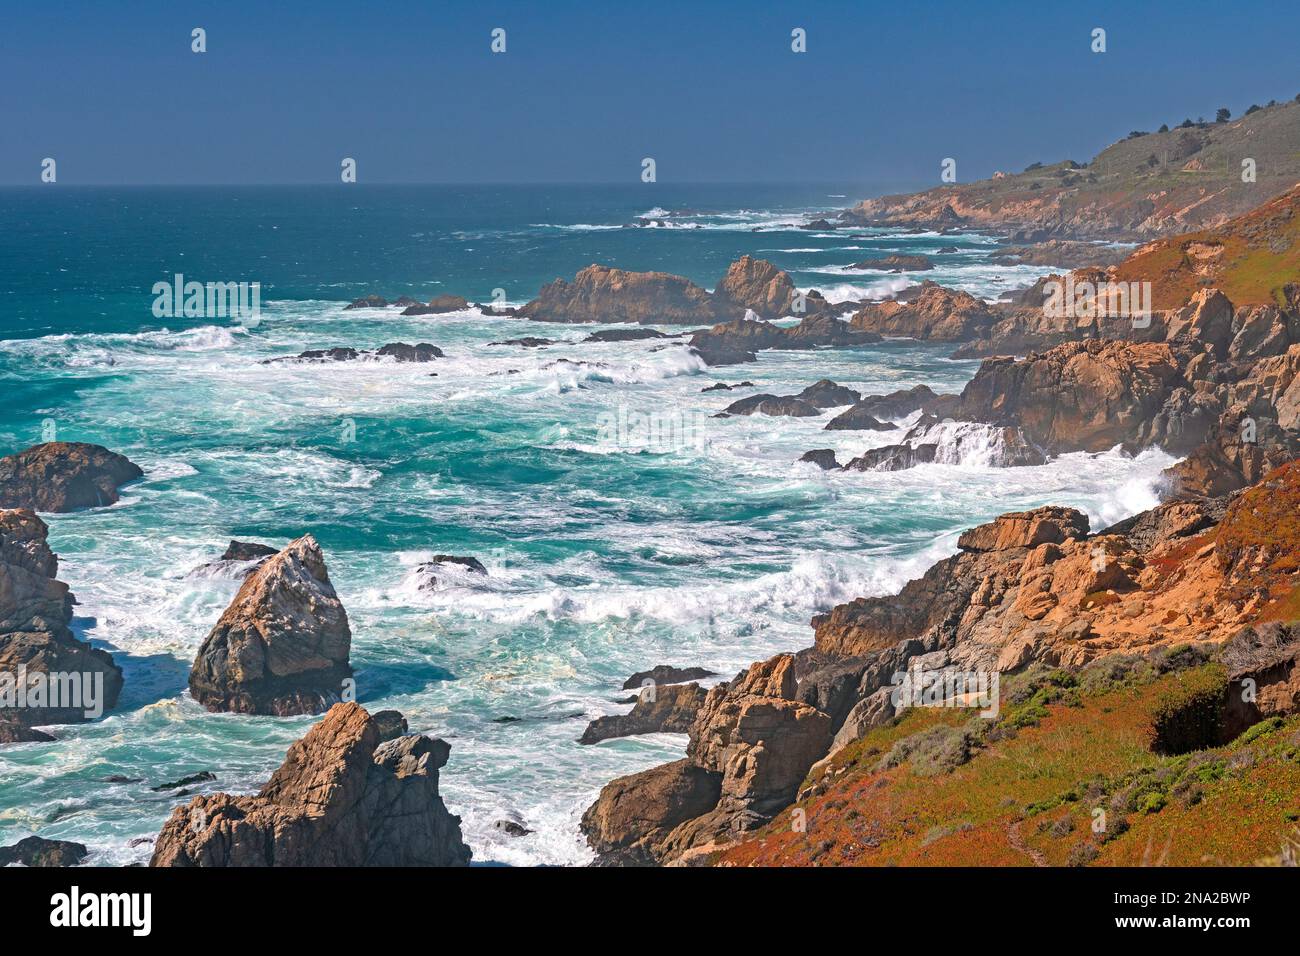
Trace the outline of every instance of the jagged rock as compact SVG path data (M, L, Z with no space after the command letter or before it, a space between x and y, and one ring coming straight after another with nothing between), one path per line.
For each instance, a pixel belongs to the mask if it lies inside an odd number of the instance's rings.
M380 729L366 711L355 703L336 704L303 738L292 745L281 767L255 796L218 794L194 798L188 805L177 807L161 829L150 865L190 867L287 866L466 866L471 855L461 836L459 817L449 814L438 793L438 771L446 762L451 749L444 741L416 735L380 742Z
M505 819L494 821L493 828L505 833L509 836L514 837L523 837L536 832L515 821Z
M464 297L446 294L441 294L431 299L427 304L423 305L418 304L409 306L400 313L404 316L421 316L447 313L467 310L471 305Z
M687 753L698 766L722 774L722 795L718 806L728 812L770 814L788 804L811 765L824 754L831 740L830 719L825 713L797 700L793 657L780 655L752 665L731 683L711 688L696 718Z
M1070 539L1085 537L1088 532L1088 518L1076 509L1053 506L1046 506L1032 511L1004 514L992 522L974 527L959 536L957 545L962 551L975 552L1003 551L1013 548L1033 548L1045 543L1060 544Z
M278 549L255 542L247 542L231 539L227 548L219 560L224 561L249 561L271 556L278 553Z
M908 469L921 464L929 464L935 461L939 445L922 443L917 445L903 444L893 444L869 450L845 464L843 470L866 471L895 471Z
M0 847L0 868L18 864L29 867L67 867L80 865L88 854L87 846L69 841L53 840L32 836L23 839L12 845Z
M51 735L34 728L13 717L7 716L0 716L0 744L36 742L50 742L57 739Z
M757 361L756 354L752 351L730 346L724 343L712 341L707 341L691 345L691 352L696 355L709 366L720 366L740 364Z
M1172 312L1164 321L1166 328L1166 341L1173 343L1183 341L1211 346L1216 357L1222 360L1228 357L1229 345L1233 338L1234 307L1223 293L1216 289L1203 289L1193 295L1187 305Z
M657 684L672 684L688 682L716 676L715 672L699 667L680 668L675 666L660 664L646 671L634 673L622 684L622 689L636 689L647 686L647 682Z
M0 510L0 726L0 735L8 742L51 740L32 726L86 721L115 706L122 686L122 672L108 653L76 639L69 628L74 600L66 584L57 580L58 560L47 544L48 526L29 509Z
M888 430L896 427L891 424L882 424L881 420L900 420L919 410L926 414L942 418L954 411L960 396L935 394L928 386L919 385L909 389L901 389L885 395L876 395L863 398L847 410L834 418L826 426L826 430Z
M682 684L669 684L647 688L638 696L631 712L625 715L602 716L590 723L579 740L580 744L594 744L607 739L655 732L688 733L705 696L704 690L694 683Z
M997 358L986 360L963 391L956 417L968 421L1019 427L1029 441L1051 454L1067 451L1103 451L1120 444L1137 448L1151 443L1153 423L1182 380L1176 359L1166 344L1090 341L1067 343L1025 359Z
M701 393L705 393L714 391L733 390L737 388L748 387L753 387L754 383L747 381L743 381L735 384L730 384L719 382L701 389Z
M873 416L864 402L859 402L830 420L825 427L826 430L893 430L896 426L891 423L882 422Z
M193 697L211 710L283 715L320 712L342 697L343 682L353 674L348 662L351 634L346 614L331 584L320 547L310 534L293 542L250 575L199 650L188 681Z
M59 513L114 504L119 500L118 491L122 486L143 476L143 471L130 460L99 445L71 442L47 442L0 459L0 509L24 508L39 512Z
M771 416L782 416L805 417L820 415L821 411L817 406L798 398L787 396L777 396L766 393L747 397L729 405L721 414L728 415L744 415L761 414Z
M767 261L745 255L730 265L726 274L715 290L714 295L721 309L743 317L748 310L763 318L778 318L790 314L796 295L796 289L788 274Z
M376 725L381 743L401 737L408 732L408 722L401 712L394 710L381 710L371 715Z
M892 300L864 305L850 320L853 329L885 335L938 341L959 342L976 338L995 321L995 314L985 303L967 293L951 290L927 280L916 297L907 302Z
M653 329L643 328L635 329L622 329L602 330L591 334L580 341L584 343L594 343L632 341L648 339L658 339L669 338L666 334Z
M812 385L808 386L794 397L821 409L855 404L861 397L860 393L850 388L839 385L829 379L822 379Z
M717 320L719 309L707 291L682 277L660 272L633 272L592 264L580 271L571 284L560 278L543 287L538 296L520 309L522 314L535 321L661 324L696 324Z
M1234 334L1228 347L1228 358L1234 362L1285 354L1294 339L1292 331L1296 323L1275 306L1257 306L1238 309L1233 317L1231 329Z
M421 577L420 590L430 590L437 586L438 579L435 573L443 565L455 565L465 568L468 572L485 575L488 573L486 568L477 558L441 554L437 554L428 562L424 562L417 567L417 574Z
M922 271L934 269L934 262L928 256L920 254L912 255L895 254L878 259L869 259L853 264L850 268L862 270L871 270L895 272Z
M717 805L721 791L721 774L706 770L683 759L613 780L602 789L598 798L582 815L581 830L601 863L608 865L648 865L657 861L651 848L678 826L711 810Z
M387 307L389 303L384 297L374 294L353 300L350 304L344 307L344 310L349 310L367 308L378 308Z
M801 350L825 347L851 347L880 342L880 336L875 333L852 329L849 324L823 312L806 315L798 325L787 328L756 320L740 319L718 324L707 330L694 333L690 340L690 346L700 352L708 365L735 364L741 361L752 361L753 352L768 349L784 349Z
M817 449L808 451L797 460L801 462L806 462L815 464L824 470L834 470L840 468L834 449Z
M490 346L517 346L525 348L539 348L551 345L556 344L556 340L534 337L525 337L489 343Z
M350 347L340 347L306 350L295 356L286 356L263 360L261 364L342 362L391 359L401 363L426 363L445 356L442 350L428 342L414 345L399 342L387 344L374 351L360 350Z
M215 781L217 776L209 771L204 771L185 776L175 781L162 783L150 789L155 792L162 792L184 788L199 783Z
M375 355L381 358L391 358L401 363L425 363L445 356L441 349L429 343L420 343L413 345L405 343L389 343L376 350Z

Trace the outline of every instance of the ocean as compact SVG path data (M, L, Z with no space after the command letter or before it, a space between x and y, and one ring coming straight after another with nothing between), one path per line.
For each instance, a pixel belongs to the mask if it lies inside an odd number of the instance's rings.
M351 620L358 700L369 709L400 709L413 730L446 738L453 748L440 787L479 863L582 864L591 859L577 827L581 813L609 779L682 756L685 736L657 734L583 746L575 742L591 718L625 711L623 680L658 663L707 667L725 680L754 660L811 644L810 616L854 597L889 593L955 549L958 532L1001 513L1051 503L1082 508L1098 528L1155 504L1154 480L1174 460L1162 452L1065 455L1039 468L994 468L978 446L955 460L893 473L827 473L795 459L811 448L837 448L840 462L905 432L825 432L831 410L816 418L710 417L737 398L762 391L788 395L824 377L871 394L919 384L957 392L979 365L950 359L951 347L898 340L852 350L760 353L758 363L710 369L673 340L577 344L595 328L488 317L475 310L407 319L396 308L343 310L354 297L455 294L522 305L545 283L593 263L682 274L712 289L730 262L746 252L771 261L832 300L887 295L916 279L848 268L869 256L923 252L937 263L924 277L989 298L1050 270L993 265L991 237L865 229L809 231L798 224L868 194L862 186L637 186L69 188L0 189L0 455L52 438L100 443L140 463L147 475L110 508L48 517L61 575L79 599L73 630L114 655L127 682L118 708L100 722L56 728L57 742L0 747L0 844L34 834L88 844L91 864L146 862L161 822L186 797L149 788L205 769L218 777L203 789L247 793L262 784L314 719L210 714L188 697L185 680L196 650L240 585L236 572L204 570L234 537L278 545L313 533ZM261 321L155 318L151 288L179 273L194 281L261 283ZM434 343L446 356L431 364L261 362L315 347L373 348L392 341ZM486 576L444 568L431 588L416 569L436 553L475 556L489 569ZM539 350L492 343L524 336L574 340ZM702 393L708 384L744 380L757 388ZM493 825L505 819L534 833L514 838ZM666 426L648 443L637 422Z

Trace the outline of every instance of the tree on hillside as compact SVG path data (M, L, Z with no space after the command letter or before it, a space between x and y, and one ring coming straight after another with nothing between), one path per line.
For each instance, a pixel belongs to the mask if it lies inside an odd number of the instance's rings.
M1230 119L1231 115L1230 111L1227 107L1222 107L1217 110L1215 121L1217 123L1225 123Z
M1162 124L1157 132L1164 133L1169 131L1169 126L1166 124ZM1296 101L1300 101L1300 96L1298 96Z
M1245 115L1250 115L1261 110L1260 106L1256 104L1252 104L1245 112Z
M1180 129L1187 129L1191 128L1195 125L1191 119L1187 118L1177 127Z

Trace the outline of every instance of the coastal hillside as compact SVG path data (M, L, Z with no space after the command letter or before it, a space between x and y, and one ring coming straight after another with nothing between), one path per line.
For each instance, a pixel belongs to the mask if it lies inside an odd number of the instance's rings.
M846 223L931 228L970 227L1012 231L1032 240L1050 237L1149 238L1215 227L1258 206L1300 182L1300 102L1293 101L1256 108L1247 115L1223 122L1176 122L1152 132L1137 130L1084 163L1066 159L1047 164L1036 163L1019 173L997 173L990 179L936 187L916 194L887 196L863 201L841 215ZM1253 160L1254 181L1243 181L1243 161Z
M1144 281L1152 282L1152 306L1157 309L1178 308L1202 288L1216 287L1237 305L1273 305L1294 311L1300 290L1300 186L1296 186L1255 209L1220 226L1149 243L1114 268L1114 279L1121 282Z

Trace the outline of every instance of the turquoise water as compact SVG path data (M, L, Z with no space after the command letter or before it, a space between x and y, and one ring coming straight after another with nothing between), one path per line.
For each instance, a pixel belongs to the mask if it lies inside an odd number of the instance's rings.
M826 419L708 418L747 391L700 393L710 382L752 380L762 391L793 392L824 376L870 393L919 384L957 391L978 365L946 359L947 348L902 342L828 353L763 353L757 364L708 370L675 340L524 348L488 344L525 335L579 340L593 329L460 314L404 319L394 310L342 310L354 296L453 293L484 299L500 287L514 303L592 261L682 273L710 287L740 253L761 255L834 298L885 293L899 278L844 268L875 253L927 252L940 263L932 278L986 296L1033 280L1038 270L989 265L986 237L798 230L806 211L844 206L848 187L708 187L656 192L610 187L0 191L0 382L0 453L32 445L52 420L60 439L98 442L127 454L147 472L113 508L49 518L62 574L79 599L75 629L112 652L127 676L121 706L101 723L57 728L58 741L0 749L0 843L33 833L88 843L97 863L139 862L177 798L147 787L204 769L218 774L212 790L254 790L312 720L207 714L184 688L195 651L239 586L234 572L197 572L235 537L281 544L307 531L318 537L351 622L359 700L369 708L400 708L414 730L444 736L453 746L441 789L480 861L575 864L588 860L576 822L607 780L681 755L685 737L662 734L583 747L574 742L590 718L627 709L615 702L626 675L658 663L706 666L727 677L753 660L811 643L810 615L856 596L888 592L954 548L958 530L1002 512L1049 502L1078 506L1104 524L1152 504L1151 483L1168 456L1072 455L1035 469L990 469L979 457L892 474L828 474L793 461L808 448L836 447L841 461L903 432L823 432ZM262 281L263 320L253 329L221 319L155 320L150 287L178 272L202 281ZM435 364L260 364L263 359L336 344L371 348L390 341L433 342L447 354ZM631 413L687 424L689 440L643 448L608 425ZM414 568L437 552L479 556L488 577L446 572L424 591ZM652 208L700 210L669 228L622 228ZM512 839L491 827L506 817L538 832ZM144 778L141 784L104 784L113 774Z

